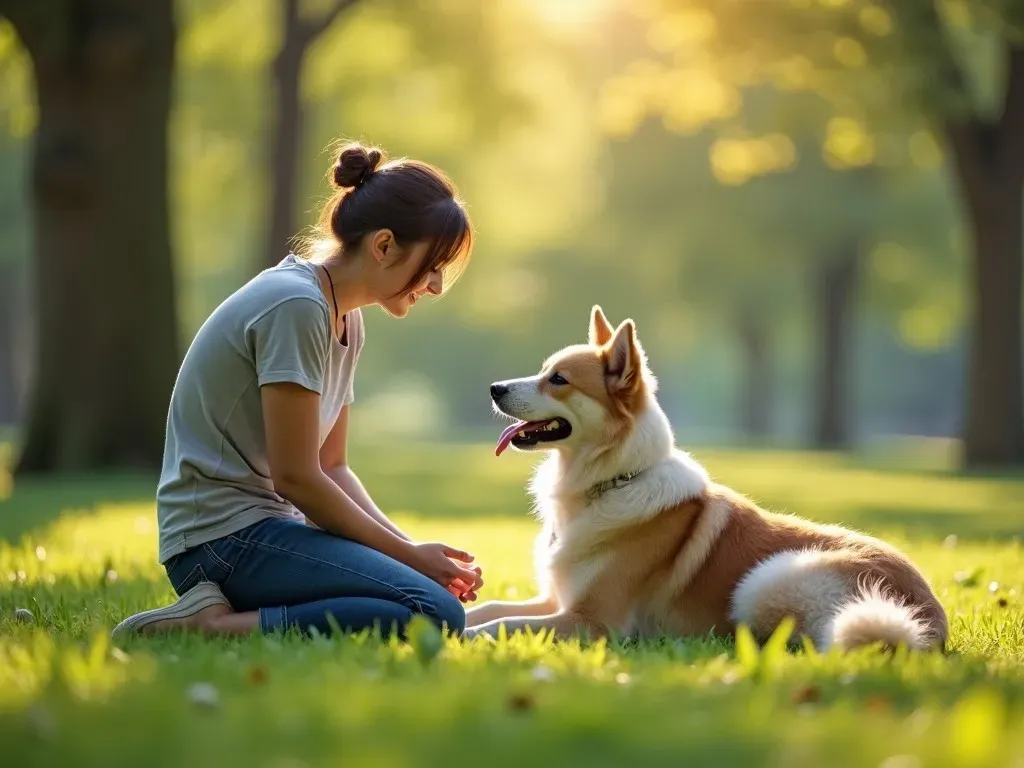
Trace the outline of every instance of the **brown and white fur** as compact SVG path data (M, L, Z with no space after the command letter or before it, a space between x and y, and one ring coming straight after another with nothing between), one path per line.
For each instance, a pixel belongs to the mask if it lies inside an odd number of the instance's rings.
M889 648L902 644L914 650L943 649L949 632L946 613L922 574L904 555L883 541L837 526L819 524L766 510L710 478L697 462L676 447L673 429L655 397L656 385L630 319L613 330L597 305L591 312L589 343L567 347L547 360L538 375L496 383L491 390L497 412L530 423L560 418L572 427L566 438L532 444L521 438L511 442L518 449L551 451L532 479L531 489L543 526L533 553L542 596L526 602L491 601L468 611L468 636L495 635L501 623L509 634L525 628L553 630L556 637L614 635L637 638L732 634L741 622L762 640L787 616L795 619L797 636L807 636L819 650L846 649L878 642ZM604 483L603 493L588 497L588 491ZM626 478L609 488L605 481Z

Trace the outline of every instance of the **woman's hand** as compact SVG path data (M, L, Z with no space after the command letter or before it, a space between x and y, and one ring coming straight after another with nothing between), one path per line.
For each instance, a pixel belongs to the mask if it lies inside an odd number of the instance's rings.
M455 580L452 584L447 587L448 591L464 603L472 602L477 599L476 589L466 584L461 578ZM481 574L481 570L477 565L471 569L479 575Z
M484 584L479 567L466 568L456 562L471 563L474 559L472 555L440 543L430 542L412 545L412 566L450 591L465 602L465 599L475 599L475 594Z

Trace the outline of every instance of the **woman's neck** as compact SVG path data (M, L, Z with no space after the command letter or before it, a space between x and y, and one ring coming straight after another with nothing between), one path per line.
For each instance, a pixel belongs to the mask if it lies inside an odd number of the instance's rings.
M322 280L325 284L325 291L329 293L333 283L334 297L339 315L343 316L352 310L375 303L372 291L366 281L361 258L348 259L339 252L315 262L320 270ZM328 272L331 278L325 281L323 274L325 268Z

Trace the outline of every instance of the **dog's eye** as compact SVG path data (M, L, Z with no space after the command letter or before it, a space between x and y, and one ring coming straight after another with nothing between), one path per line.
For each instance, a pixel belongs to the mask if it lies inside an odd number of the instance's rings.
M549 383L556 386L560 386L567 385L568 382L560 373L556 372L549 377Z

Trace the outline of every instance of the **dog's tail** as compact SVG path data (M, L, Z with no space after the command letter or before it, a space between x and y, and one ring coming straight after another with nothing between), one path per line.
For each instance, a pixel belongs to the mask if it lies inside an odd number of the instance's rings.
M876 584L862 587L849 599L839 607L833 616L827 632L833 645L845 650L878 643L891 649L902 644L911 650L925 651L933 649L942 643L939 635L924 617L921 607L910 606L904 601L895 599Z
M759 638L769 636L786 616L797 618L800 633L808 637L822 652L836 646L843 650L879 643L891 649L902 644L912 650L926 650L943 646L947 629L943 609L929 595L923 583L894 591L886 585L882 573L863 572L852 585L848 576L850 555L839 551L828 552L809 548L778 552L751 569L738 583L732 596L731 618L735 624L747 624Z

